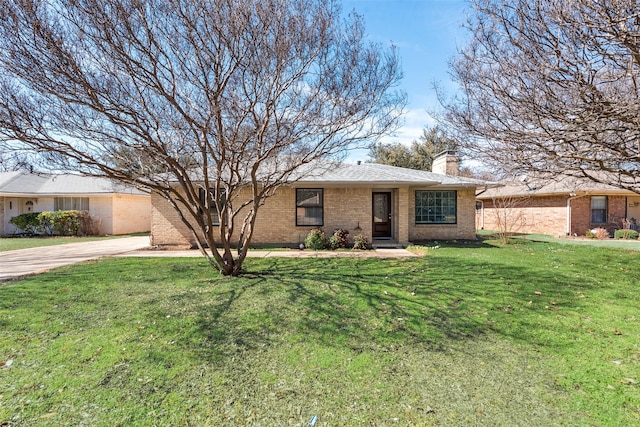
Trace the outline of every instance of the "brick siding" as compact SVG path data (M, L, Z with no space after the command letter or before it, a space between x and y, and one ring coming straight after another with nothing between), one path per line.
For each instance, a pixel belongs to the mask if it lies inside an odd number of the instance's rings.
M404 187L392 189L383 189L367 187L326 187L309 185L308 188L323 188L324 200L324 224L321 228L329 235L337 228L349 230L351 242L356 232L356 226L361 228L361 234L370 238L372 230L371 217L372 191L388 191L392 193L393 238L397 241L406 245L411 240L443 239L475 239L475 205L474 190L458 189L457 224L451 225L415 225L415 202L414 191L422 189ZM303 241L310 230L319 227L307 226L296 226L295 187L282 187L259 209L251 244L269 244L296 245ZM152 214L151 237L152 245L187 247L192 246L195 240L188 229L168 202L158 194L152 194ZM248 192L240 195L240 198L249 196ZM424 188L430 191L434 188Z
M567 209L567 196L549 196L514 200L512 207L505 208L512 211L510 218L506 220L512 232L548 234L554 236L566 236ZM480 226L487 230L499 230L497 215L501 215L504 207L495 207L493 200L483 200L483 206L482 217ZM500 206L501 201L495 201Z
M511 231L515 232L547 234L553 236L567 236L567 206L568 196L545 196L528 198L520 205L510 209L521 211L522 220L519 225ZM599 227L606 228L612 235L616 228L620 228L626 213L626 196L607 196L607 210L608 222L604 224L591 224L591 195L574 198L570 201L571 207L571 235L585 236L587 230ZM487 230L498 230L496 216L499 209L495 207L492 200L483 200L483 209L476 215L476 225ZM518 216L513 214L512 219Z
M179 214L165 198L152 191L151 200L152 205L151 218L151 245L166 246L190 247L195 240L188 228L181 220Z
M605 228L612 235L616 229L622 228L622 223L626 214L626 196L607 196L607 223L602 224L598 223L591 223L591 198L586 196L572 201L572 234L585 235L586 231L595 228Z

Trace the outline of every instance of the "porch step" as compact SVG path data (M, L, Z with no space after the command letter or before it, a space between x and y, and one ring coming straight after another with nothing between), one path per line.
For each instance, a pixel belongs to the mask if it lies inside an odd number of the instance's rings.
M404 249L405 246L399 243L391 241L383 241L385 240L375 241L375 239L372 243L372 248L375 249Z

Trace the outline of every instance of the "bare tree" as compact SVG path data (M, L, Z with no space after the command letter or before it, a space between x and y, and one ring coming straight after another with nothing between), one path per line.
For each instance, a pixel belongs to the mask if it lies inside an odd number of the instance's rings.
M525 209L527 206L530 198L526 196L500 195L495 195L491 201L491 209L493 224L497 229L498 236L504 244L508 244L511 236L520 231L527 225L526 220Z
M164 197L179 213L212 266L227 275L240 275L259 209L281 185L299 174L300 167L320 158L337 158L350 146L375 139L395 128L406 97L395 89L401 75L396 51L365 41L363 20L354 13L344 20L337 2L321 0L62 0L53 2L33 0L0 0L0 139L20 142L36 150L52 153L59 166L147 187ZM239 193L248 187L252 196L242 199Z
M640 193L640 8L637 1L619 0L513 0L471 0L473 13L469 21L470 41L451 62L451 74L460 86L460 92L450 99L440 92L441 103L444 107L443 121L460 132L459 137L472 157L480 158L497 170L501 170L513 176L523 172L537 172L547 175L563 174L590 179Z

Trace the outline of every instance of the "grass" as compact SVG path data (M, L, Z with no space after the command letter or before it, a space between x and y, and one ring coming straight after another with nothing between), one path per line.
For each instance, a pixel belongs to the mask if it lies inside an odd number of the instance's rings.
M547 242L574 245L580 245L596 247L615 249L631 250L640 251L640 241L636 240L614 239L601 240L595 239L577 238L555 238L547 235L539 234L528 234L518 237L520 238L534 241Z
M640 251L640 240L611 239L602 240L594 239L588 239L583 236L578 238L568 237L559 238L543 234L521 233L514 233L510 240L519 240L521 239L540 242L555 243L566 245L589 246L594 247ZM492 239L497 238L498 232L489 230L478 230L478 236L482 239Z
M223 425L304 426L314 414L320 418L316 426L409 425L566 426L626 426L640 423L640 317L638 309L637 253L525 241L507 246L487 241L473 245L447 245L424 249L425 257L408 259L247 259L247 273L240 280L216 275L200 259L116 258L57 269L42 275L3 284L0 289L0 384L0 425L137 425Z
M43 237L18 237L0 238L0 252L47 246L52 246L70 243L77 243L125 237L129 237L133 235L120 235L118 236L113 236L101 237L97 236L87 237L63 236ZM142 233L134 235L146 235L146 233Z

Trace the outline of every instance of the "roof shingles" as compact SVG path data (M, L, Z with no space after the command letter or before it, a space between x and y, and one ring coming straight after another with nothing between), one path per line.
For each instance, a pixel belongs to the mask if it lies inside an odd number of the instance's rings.
M20 172L8 172L4 173L0 173L0 195L26 195L43 196L48 195L52 196L57 195L81 195L112 194L120 193L140 195L145 193L135 188L122 185L105 178L90 177L70 174L53 175L43 174L35 174Z
M328 167L318 168L306 171L298 181L299 183L358 184L368 183L373 184L397 184L420 185L435 185L465 187L474 187L485 185L485 181L462 177L445 175L429 172L373 163L352 164L348 163L339 163Z

